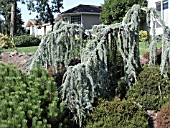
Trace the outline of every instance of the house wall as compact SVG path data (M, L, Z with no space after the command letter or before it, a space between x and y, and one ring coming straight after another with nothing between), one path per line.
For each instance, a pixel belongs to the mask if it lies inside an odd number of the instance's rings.
M91 15L83 14L82 17L82 23L84 28L87 29L91 29L93 25L97 25L101 24L100 17L99 15Z
M161 2L161 13L160 11L161 18L164 22L165 20L165 24L170 27L170 21L169 23L170 19L170 0L148 0L148 5L149 9L150 7L155 8L156 8L156 2ZM156 33L157 35L162 34L163 30L161 27L157 27L156 29ZM168 1L168 9L164 10L166 9L163 9L163 3L164 1Z
M30 35L35 35L34 28L35 27L31 25L30 28Z
M41 28L41 33L38 34L40 35L44 35L48 33L48 32L52 30L52 25L46 24L44 24Z
M99 15L93 14L76 14L77 15L81 15L81 24L84 28L85 29L91 29L93 25L97 25L101 24L100 17ZM68 20L63 22L71 23L71 16L75 16L75 14L73 14L71 15L64 15L64 18L62 18L63 21L65 17L66 19Z
M50 31L52 30L52 25L48 25L47 27L46 25L46 34Z

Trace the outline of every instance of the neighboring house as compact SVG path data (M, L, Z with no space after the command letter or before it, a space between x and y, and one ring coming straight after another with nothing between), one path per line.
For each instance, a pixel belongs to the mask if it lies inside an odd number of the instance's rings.
M50 23L44 23L40 21L33 19L29 19L31 20L28 20L26 24L26 28L30 30L30 35L34 35L35 36L47 34L47 32L51 30L51 26Z
M71 24L73 23L77 24L81 24L84 28L85 29L91 29L93 25L97 25L101 24L100 18L101 6L89 5L83 5L81 4L68 10L63 12L60 14L58 16L55 20L55 22L61 21L66 22ZM29 19L26 24L26 28L30 30L30 35L36 35L34 36L41 35L47 34L47 32L51 30L52 27L51 27L50 23L45 23L38 21L34 19Z
M102 9L101 6L89 5L83 5L81 4L68 10L63 12L60 14L61 18L62 21L67 22L71 24L74 23L81 24L84 28L85 29L91 29L93 25L97 25L101 24L100 17L100 13Z
M164 21L166 25L170 27L170 21L169 23L170 19L170 7L169 9L170 5L170 0L148 0L148 6L149 8L152 7L156 9L160 15L162 20ZM156 33L157 35L162 34L162 29L161 27L157 22L156 27Z

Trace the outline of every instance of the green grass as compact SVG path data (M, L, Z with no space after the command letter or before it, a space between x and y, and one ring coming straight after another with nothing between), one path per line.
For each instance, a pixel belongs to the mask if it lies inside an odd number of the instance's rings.
M139 45L140 56L144 55L145 53L149 51L149 47L147 43L143 42L140 42ZM161 48L162 46L162 42L158 42L157 46L159 47L157 48Z
M139 46L140 56L146 54L144 53L148 52L149 48L148 44L144 42L139 42Z
M38 48L38 46L32 46L28 47L19 47L17 48L20 54L21 53L27 53L25 54L30 53L34 54ZM147 51L148 53L149 48L147 44L148 43L142 42L140 42L139 45L140 56L144 55ZM15 50L11 49L5 49L1 52L12 52ZM161 48L162 44L160 41L158 44L158 48Z
M29 47L17 47L19 53L27 53L25 54L29 53L34 54L38 48L38 46L31 46ZM5 49L1 51L3 52L14 52L14 50L10 48L11 49Z

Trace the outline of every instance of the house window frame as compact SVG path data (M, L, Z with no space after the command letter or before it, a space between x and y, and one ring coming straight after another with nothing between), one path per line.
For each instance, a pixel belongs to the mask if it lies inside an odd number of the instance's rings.
M70 20L71 24L82 24L82 15L72 15Z

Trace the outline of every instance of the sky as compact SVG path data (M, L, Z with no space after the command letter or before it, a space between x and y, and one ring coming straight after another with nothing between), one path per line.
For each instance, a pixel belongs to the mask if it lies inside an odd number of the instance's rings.
M61 12L65 11L76 6L80 4L90 5L94 5L101 6L104 2L104 0L63 0L63 7L65 8L61 9ZM22 4L18 3L18 8L22 9L21 10L22 16L22 18L25 23L30 19L34 19L36 17L36 13L31 13L31 14L30 16L29 13L30 13L27 9L27 6Z

